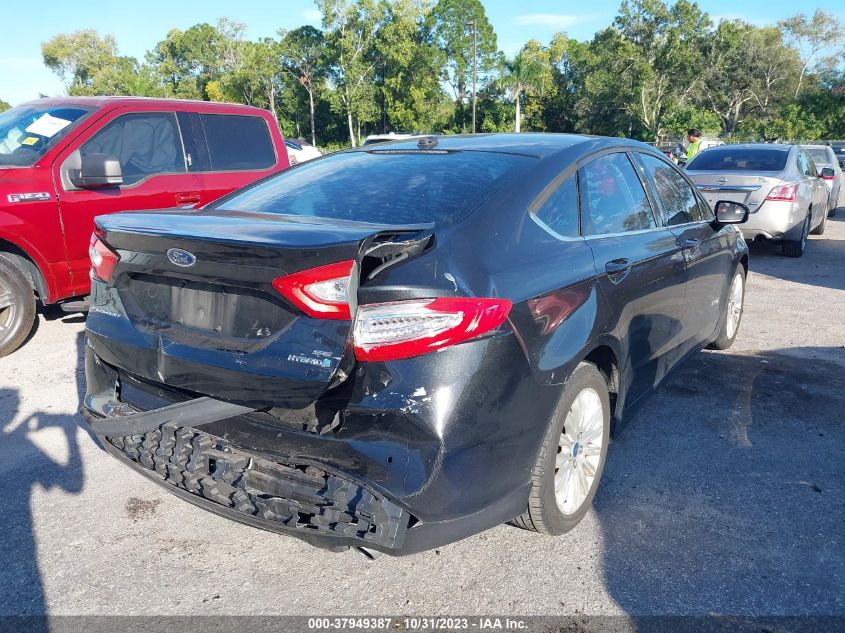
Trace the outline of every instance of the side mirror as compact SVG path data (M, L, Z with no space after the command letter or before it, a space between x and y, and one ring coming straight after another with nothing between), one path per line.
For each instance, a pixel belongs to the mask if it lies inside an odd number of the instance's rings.
M75 186L88 189L123 185L122 169L119 161L115 156L108 154L90 154L81 157L81 166L77 174L72 177L71 181Z
M833 179L835 176L835 172L833 168L826 167L822 169L819 175L822 179Z
M741 203L726 200L722 200L717 202L714 208L716 219L720 224L739 224L747 221L750 211L747 206Z

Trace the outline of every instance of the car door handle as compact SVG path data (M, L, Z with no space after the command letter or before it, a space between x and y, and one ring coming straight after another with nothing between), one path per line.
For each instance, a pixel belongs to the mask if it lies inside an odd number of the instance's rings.
M701 244L701 240L694 238L688 238L683 241L683 247L693 249L698 248Z
M626 273L631 270L631 264L629 260L625 258L621 258L608 261L605 265L605 269L608 275L612 275L614 276Z
M200 194L196 192L184 192L182 193L177 193L175 197L176 197L177 205L184 207L191 207L195 206L200 203Z

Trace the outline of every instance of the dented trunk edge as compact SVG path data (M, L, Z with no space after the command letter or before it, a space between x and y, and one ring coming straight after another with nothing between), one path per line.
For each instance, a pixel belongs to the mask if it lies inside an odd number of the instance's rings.
M292 535L321 547L364 547L399 556L437 547L506 522L524 511L530 488L530 475L545 423L559 395L559 389L536 383L526 362L521 372L502 372L496 369L523 356L512 333L504 332L435 353L391 363L359 363L344 386L344 395L328 394L343 424L337 429L296 429L282 421L275 426L245 415L209 424L196 424L186 429L192 439L205 434L248 460L267 460L286 468L315 469L325 474L325 484L309 491L332 497L312 528L310 520L294 520L292 525L257 517L255 507L259 500L266 515L266 499L225 497L240 492L228 481L216 484L212 471L204 474L211 479L203 485L185 478L186 457L177 460L172 438L163 449L161 435L146 434L128 443L99 436L108 452L184 499L220 515L270 531ZM97 421L108 412L103 404L115 396L114 372L129 376L129 369L109 367L96 353L105 338L91 331L85 355L89 389L81 412L96 434ZM125 363L134 356L131 346L108 341L110 350ZM359 534L348 518L374 520L372 531ZM344 502L367 497L362 516L343 506ZM268 511L283 518L293 514L280 506ZM522 413L529 404L539 413L527 419ZM169 394L152 408L174 402L173 395ZM152 389L164 394L169 387L150 384ZM431 377L441 376L439 385Z

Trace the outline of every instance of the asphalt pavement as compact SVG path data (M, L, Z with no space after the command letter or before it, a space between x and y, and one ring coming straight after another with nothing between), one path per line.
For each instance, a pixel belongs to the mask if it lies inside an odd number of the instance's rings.
M41 315L38 329L24 349L0 361L0 498L3 502L0 542L0 614L391 614L648 615L652 614L845 615L845 209L840 209L823 236L813 236L803 259L785 259L773 246L753 245L746 308L736 345L726 352L701 352L662 386L610 447L604 478L592 510L573 532L554 539L504 525L441 549L404 558L382 557L372 562L355 553L331 554L290 538L239 525L186 504L105 454L77 424L76 410L83 385L83 318L51 310Z

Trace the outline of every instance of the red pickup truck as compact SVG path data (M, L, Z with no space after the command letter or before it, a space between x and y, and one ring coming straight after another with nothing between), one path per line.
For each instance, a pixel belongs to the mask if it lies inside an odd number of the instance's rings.
M279 126L268 111L245 106L192 101L118 97L42 98L0 113L0 357L12 352L24 342L34 324L36 296L45 305L89 294L89 244L96 216L126 210L200 206L250 182L290 166Z

